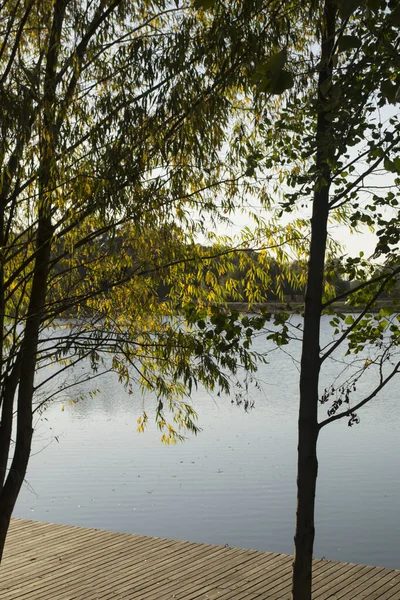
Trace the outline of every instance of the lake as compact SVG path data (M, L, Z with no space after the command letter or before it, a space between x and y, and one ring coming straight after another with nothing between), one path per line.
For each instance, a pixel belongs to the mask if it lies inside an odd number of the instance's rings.
M193 403L198 412L202 433L174 446L164 446L159 442L160 434L152 424L144 434L136 433L137 419L144 406L151 415L152 397L141 398L139 393L128 395L111 374L97 384L102 394L71 405L67 397L51 405L38 420L28 474L14 513L18 517L162 537L288 553L293 551L295 503L299 342L294 342L269 354L269 364L261 366L257 376L261 387L252 391L256 406L249 413L231 403L228 397L217 398L200 389L193 394ZM315 557L400 568L399 384L400 378L387 387L384 392L359 412L361 423L350 428L344 420L332 424L322 430L319 442L319 473L317 495ZM324 366L323 380L330 383L346 366L337 352L333 360ZM372 370L361 379L354 394L354 402L372 387L374 374ZM332 340L327 317L323 323L324 344ZM271 343L259 338L255 345L259 349L271 347ZM74 396L91 388L83 382ZM301 326L301 318L293 315L293 325ZM326 405L321 407L321 418L326 414ZM82 365L73 376L81 377Z

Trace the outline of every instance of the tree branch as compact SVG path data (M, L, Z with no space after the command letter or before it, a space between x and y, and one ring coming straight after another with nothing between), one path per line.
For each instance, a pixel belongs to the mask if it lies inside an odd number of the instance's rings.
M368 311L374 304L379 297L394 274L390 273L391 274L387 275L378 290L359 315L354 321L338 339L324 355L320 358L321 364L329 357L348 336L351 331L355 329L360 322ZM400 267L397 270L398 273L400 271Z
M334 421L338 420L345 417L351 416L351 414L358 410L376 396L386 385L400 370L400 360L396 365L392 372L378 385L372 393L357 404L353 407L344 412L335 414L321 422L318 425L319 431L323 427Z

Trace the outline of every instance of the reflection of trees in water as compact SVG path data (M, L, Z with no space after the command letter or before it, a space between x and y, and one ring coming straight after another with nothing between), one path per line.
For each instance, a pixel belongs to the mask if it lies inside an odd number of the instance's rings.
M63 374L53 380L45 390L41 390L36 400L37 406L48 395L55 394L53 399L44 408L43 416L60 414L60 424L62 420L61 414L73 420L93 418L104 415L110 417L124 415L135 422L144 409L149 413L151 421L153 413L151 409L152 399L150 391L145 397L137 385L130 394L119 381L117 374L108 372L90 381L90 364L87 360L69 371L68 376ZM261 335L254 339L254 349L265 352L268 345L271 351L267 353L268 364L260 363L256 377L260 384L260 389L253 388L251 394L255 401L254 412L267 404L275 406L283 416L287 414L288 407L297 403L297 377L300 354L300 344L296 339L292 339L288 346L276 347L272 342ZM353 400L367 392L374 378L375 374L372 369L362 369L368 356L365 352L356 360L334 354L324 365L322 376L322 386L327 382L334 382L335 388L339 388L348 379L354 376L361 369L364 376L357 382L357 390L353 395ZM194 407L201 409L204 404L219 407L230 404L230 397L212 397L201 388L191 394ZM331 317L327 315L322 319L321 340L322 346L331 343L334 338L329 322ZM389 408L385 404L386 397L396 393L395 384L390 384L381 402L376 402L373 410L383 418ZM301 329L303 320L300 315L293 314L290 318L291 329L294 337ZM325 415L327 406L323 405L319 408L321 415ZM48 367L56 372L58 366ZM363 419L363 409L358 415ZM48 377L45 372L41 378ZM240 406L237 411L242 412ZM93 394L96 389L98 393Z

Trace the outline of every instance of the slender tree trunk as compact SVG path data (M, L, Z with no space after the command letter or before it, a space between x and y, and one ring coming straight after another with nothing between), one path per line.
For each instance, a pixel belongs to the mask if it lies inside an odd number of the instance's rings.
M12 513L25 476L30 454L33 431L33 419L32 404L34 389L34 380L40 327L44 309L47 287L48 266L50 257L50 246L52 233L50 217L39 217L39 224L37 240L37 246L39 250L35 264L32 286L31 296L22 349L21 362L21 371L23 378L19 383L17 402L17 423L14 453L10 468L0 495L0 562L3 554L5 541ZM10 399L6 398L5 407Z
M2 397L1 422L0 425L0 493L1 495L7 472L7 468L9 460L13 422L14 400L16 390L18 383L20 373L19 364L18 356L9 376L3 376L4 380L1 391Z
M311 239L305 307L300 383L300 397L298 431L298 458L296 523L292 594L293 600L311 600L312 588L312 564L315 529L314 520L316 487L318 467L317 457L319 380L320 368L320 323L322 300L325 256L329 209L330 173L329 160L334 154L332 143L331 124L328 113L329 98L321 92L321 86L332 78L332 55L334 50L336 9L336 0L325 0L324 13L322 19L321 54L321 66L319 76L319 90L316 141L316 169L318 174L314 194L311 227Z
M67 0L54 0L53 19L46 61L46 73L44 87L42 128L40 134L40 164L38 206L38 223L36 241L37 252L32 275L32 285L21 351L17 358L18 364L14 366L23 375L19 380L17 396L16 437L13 458L3 487L0 492L0 562L3 555L6 538L12 513L26 473L30 455L33 432L33 406L34 384L40 328L44 318L53 229L51 217L51 189L57 170L55 162L57 134L55 126L56 73L62 26L64 19Z

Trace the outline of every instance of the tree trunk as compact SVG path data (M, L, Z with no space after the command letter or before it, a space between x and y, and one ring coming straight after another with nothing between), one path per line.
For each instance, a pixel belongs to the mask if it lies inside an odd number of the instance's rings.
M305 305L304 326L301 364L299 418L298 423L298 458L296 523L292 594L293 600L311 600L312 590L312 564L315 530L314 519L315 499L318 465L317 457L319 380L320 368L320 324L323 288L325 254L327 238L327 229L329 210L330 172L329 161L334 155L331 127L331 119L327 118L329 98L321 90L321 86L332 78L332 57L334 49L336 12L336 0L325 0L321 37L321 64L318 83L318 106L316 140L316 168L317 176L313 201L313 211L311 223L311 237Z
M298 461L295 548L293 571L293 600L311 600L312 560L315 528L314 527L314 506L318 465L317 458L318 418L318 387L320 367L319 347L321 306L328 209L327 201L328 191L324 189L315 194L312 223L313 235L312 233L307 289L305 303L304 327L300 382L300 399L298 429Z
M17 421L15 445L13 458L3 487L0 493L0 562L3 554L5 541L12 513L25 476L30 454L33 431L33 418L32 405L34 389L34 382L40 326L42 321L46 297L48 268L50 256L50 248L52 233L51 220L49 216L39 217L39 222L37 242L38 253L34 269L31 296L22 349L20 366L23 379L19 381L17 404ZM19 369L18 363L13 369Z
M61 31L66 9L66 0L55 0L53 11L53 19L46 60L46 73L44 87L42 128L40 134L40 161L38 207L38 222L36 238L36 246L37 252L32 275L32 284L22 345L12 372L22 373L23 379L19 378L19 384L17 396L16 431L14 454L4 485L0 492L0 562L3 555L5 542L12 513L27 471L33 433L33 404L34 384L40 329L44 318L53 229L51 215L51 190L57 170L55 162L57 133L55 126L55 102L56 86L55 79L60 42Z

